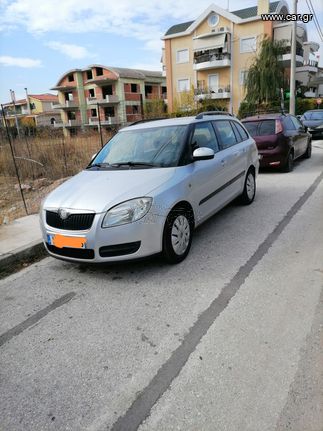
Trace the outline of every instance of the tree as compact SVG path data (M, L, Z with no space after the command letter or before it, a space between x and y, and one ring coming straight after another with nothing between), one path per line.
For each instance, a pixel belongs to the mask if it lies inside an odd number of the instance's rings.
M261 43L260 50L248 71L245 84L246 94L245 101L256 104L267 104L273 101L279 97L279 89L283 87L284 77L284 70L282 64L281 57L286 51L286 45L285 41L276 41L265 37Z

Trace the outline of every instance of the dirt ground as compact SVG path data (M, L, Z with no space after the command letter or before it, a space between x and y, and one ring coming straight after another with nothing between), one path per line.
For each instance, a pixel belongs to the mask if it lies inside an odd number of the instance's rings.
M0 176L0 224L6 224L17 218L22 217L28 214L34 214L38 212L40 207L41 202L47 194L63 182L68 178L64 178L53 181L46 178L40 178L35 180L31 180L22 184L23 192L27 208L27 214L25 209L20 191L18 182L16 177Z

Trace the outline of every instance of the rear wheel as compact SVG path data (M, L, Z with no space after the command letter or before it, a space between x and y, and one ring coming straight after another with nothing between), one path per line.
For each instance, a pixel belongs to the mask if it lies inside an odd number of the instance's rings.
M283 167L283 171L286 172L291 172L293 170L294 164L294 157L292 152L290 152L287 159L285 166Z
M304 154L304 158L308 159L311 158L312 152L312 144L310 139L308 142L308 143L306 151Z
M243 191L240 197L240 202L244 205L248 205L252 203L254 199L256 191L256 184L254 171L250 168L245 179L244 187Z
M191 216L188 211L182 208L178 208L171 211L167 218L164 229L163 238L163 249L162 253L167 262L174 264L178 263L184 260L188 254L191 246L192 238L193 225Z

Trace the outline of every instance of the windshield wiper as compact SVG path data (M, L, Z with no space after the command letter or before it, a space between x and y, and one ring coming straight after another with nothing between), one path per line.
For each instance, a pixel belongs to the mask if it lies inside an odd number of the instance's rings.
M114 163L109 166L115 167L126 166L132 167L141 166L151 167L155 167L159 166L157 164L153 164L144 162L137 162L127 161L129 162L124 162Z
M92 168L93 167L97 167L101 168L102 167L107 167L111 165L108 163L96 163L94 164L89 165L86 169Z

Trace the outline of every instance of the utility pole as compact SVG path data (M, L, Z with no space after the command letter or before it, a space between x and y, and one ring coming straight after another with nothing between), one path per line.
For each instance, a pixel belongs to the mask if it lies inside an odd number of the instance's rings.
M289 110L290 114L295 115L295 101L296 91L295 86L296 56L296 31L297 21L292 21L292 30L291 53L291 57L290 80L290 108ZM297 17L297 0L293 0L293 9L292 13L296 15Z
M31 109L28 93L26 86L24 89L26 94L26 98L27 104L28 115L31 115Z
M16 109L16 105L15 94L14 90L10 89L10 93L12 102L14 107L14 114L16 127L17 131L17 135L18 137L20 136L20 132L18 119Z

